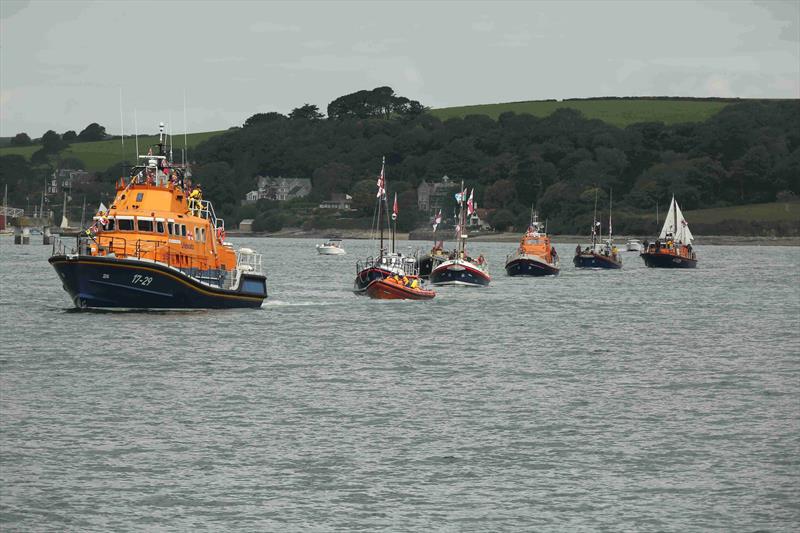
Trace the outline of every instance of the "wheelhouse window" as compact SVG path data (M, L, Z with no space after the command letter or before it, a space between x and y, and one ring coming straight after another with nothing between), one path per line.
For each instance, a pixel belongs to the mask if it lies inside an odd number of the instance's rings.
M106 223L105 230L108 231L114 231L116 227L116 222L114 218L108 218L107 225Z
M134 222L133 218L117 218L117 226L120 231L134 231Z
M173 229L173 222L169 222L167 223L168 233L169 235L173 235L174 234Z
M153 232L153 221L144 219L137 219L137 225L138 231L145 232Z
M182 237L186 237L187 233L187 230L186 225L181 224L183 225L180 226L181 230L181 235Z
M157 221L156 224L156 229L157 233L159 233L163 234L164 232L164 222L162 221Z

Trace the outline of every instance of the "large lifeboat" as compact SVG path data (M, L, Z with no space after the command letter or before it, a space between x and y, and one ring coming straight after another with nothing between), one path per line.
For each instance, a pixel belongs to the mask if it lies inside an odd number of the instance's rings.
M507 256L505 267L508 276L538 276L557 275L560 271L560 263L558 255L547 234L540 226L537 214L534 212L529 228L521 239L520 244L513 254Z
M49 261L60 277L64 288L77 308L218 308L259 307L267 296L266 277L261 268L261 255L248 248L235 249L225 239L224 221L216 216L211 202L202 198L200 189L191 187L189 167L170 162L164 152L163 123L157 153L140 156L128 179L118 182L114 201L108 210L98 212L91 227L79 234L75 247L69 251L64 240L57 244Z
M647 267L662 268L696 268L698 260L692 246L693 236L673 195L670 209L658 239L652 244L645 243L645 250L640 254Z

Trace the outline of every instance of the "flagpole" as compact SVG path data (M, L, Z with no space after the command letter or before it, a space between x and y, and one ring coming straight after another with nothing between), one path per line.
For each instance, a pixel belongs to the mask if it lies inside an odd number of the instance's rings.
M397 204L397 193L395 193L395 197L394 199L392 219L393 223L392 228L392 253L395 254L395 242L396 236L397 216L396 208Z

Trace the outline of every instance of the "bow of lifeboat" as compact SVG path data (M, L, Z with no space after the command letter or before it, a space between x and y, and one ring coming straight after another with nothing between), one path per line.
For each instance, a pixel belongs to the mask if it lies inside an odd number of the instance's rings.
M560 270L558 262L552 263L548 262L545 258L533 255L518 254L509 258L505 266L506 271L509 276L542 276L555 275L559 274Z
M522 238L518 249L511 255L507 257L505 268L508 276L541 276L556 275L560 272L559 259L547 235L538 231L538 223L534 222L531 228Z
M573 263L576 268L591 268L614 269L620 269L622 266L622 259L618 253L612 253L609 255L595 251L577 251L573 259Z
M651 243L648 248L640 254L647 267L656 268L696 268L698 262L695 252L687 246L683 245L677 245L671 248L662 243L658 247Z
M485 264L479 265L469 260L457 259L445 261L436 266L431 273L430 278L431 283L435 285L485 286L490 284L491 278L485 268Z

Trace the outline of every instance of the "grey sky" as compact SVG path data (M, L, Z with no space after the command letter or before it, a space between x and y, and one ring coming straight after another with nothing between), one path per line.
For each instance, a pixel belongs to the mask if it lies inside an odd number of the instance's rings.
M277 111L285 113L305 103L315 103L324 112L331 99L354 91L383 85L432 107L554 98L642 95L713 96L800 98L800 2L474 2L303 2L285 3L200 1L123 2L1 1L0 11L0 137L24 131L37 138L48 129L78 131L95 120L115 134L120 130L119 91L122 87L125 129L132 132L134 108L140 131L155 131L155 124L172 116L174 132L183 131L183 92L188 96L188 131L211 131L238 125L255 112Z

